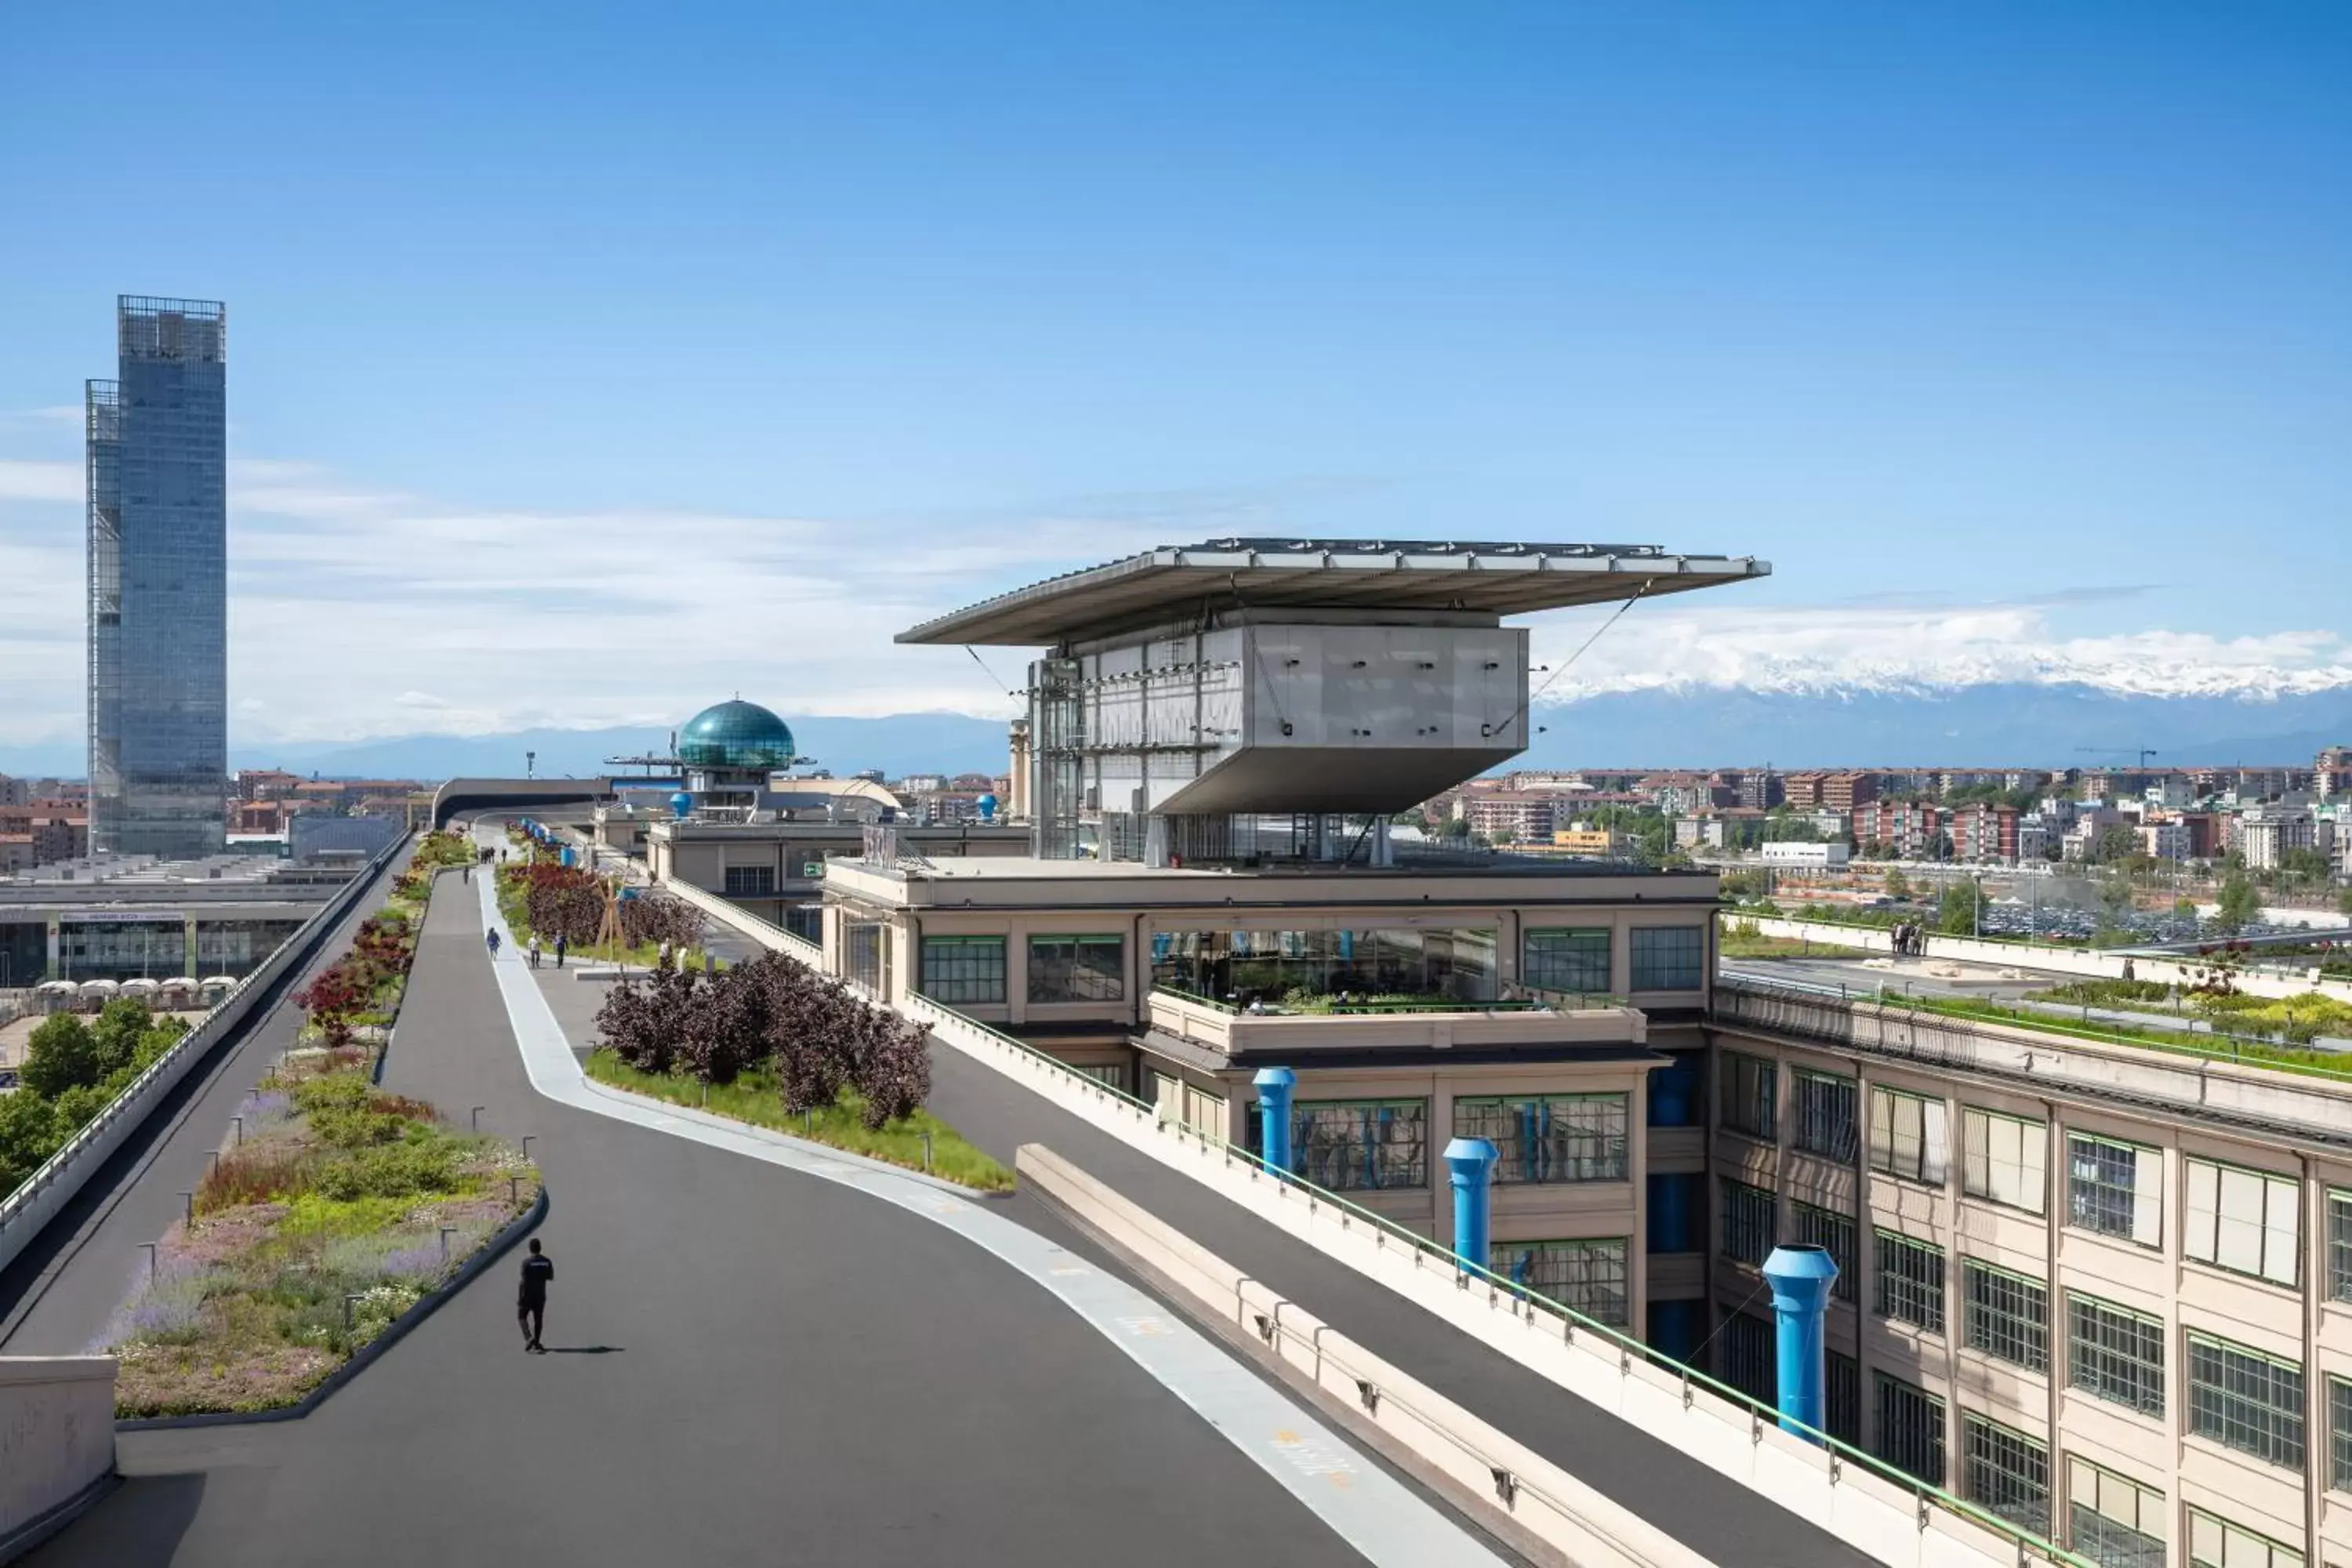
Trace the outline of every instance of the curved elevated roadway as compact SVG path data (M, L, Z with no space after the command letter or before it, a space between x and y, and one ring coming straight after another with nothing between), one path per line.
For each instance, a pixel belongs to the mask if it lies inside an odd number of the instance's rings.
M552 1198L544 1239L557 1267L544 1357L523 1354L511 1310L510 1262L469 1288L302 1422L125 1434L122 1488L27 1562L39 1564L558 1563L596 1565L836 1561L884 1563L1352 1564L1365 1557L1141 1365L1035 1285L950 1229L848 1187L542 1098L526 1076L484 943L476 892L441 877L386 1071L386 1085L511 1134L532 1133ZM1456 1530L1461 1548L1415 1561L1486 1563L1486 1548Z

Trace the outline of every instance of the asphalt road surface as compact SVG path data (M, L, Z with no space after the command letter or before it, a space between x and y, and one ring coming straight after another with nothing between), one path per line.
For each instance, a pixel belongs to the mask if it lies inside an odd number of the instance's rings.
M1362 1561L1335 1534L1098 1333L988 1255L947 1230L845 1188L540 1099L529 1087L487 962L476 901L448 877L434 900L386 1074L387 1085L510 1134L533 1133L552 1203L541 1237L557 1265L543 1357L523 1354L512 1310L511 1259L463 1292L304 1421L124 1435L121 1489L27 1562L37 1565L579 1564L797 1563L1158 1565L1274 1561L1312 1568Z

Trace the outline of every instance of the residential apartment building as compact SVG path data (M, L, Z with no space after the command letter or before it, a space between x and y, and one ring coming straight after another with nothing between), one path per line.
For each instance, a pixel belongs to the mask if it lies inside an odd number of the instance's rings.
M1617 830L1594 827L1588 824L1580 823L1568 828L1555 828L1551 840L1554 847L1574 857L1612 859L1631 858L1636 852L1636 842L1631 836Z
M1462 813L1475 832L1492 837L1507 834L1518 843L1549 841L1554 832L1559 803L1551 794L1497 791L1465 795Z
M2142 823L2137 829L2141 854L2152 859L2176 862L2189 859L2191 837L2188 825L2178 818Z
M2316 848L2316 826L2313 813L2306 807L2261 805L2247 807L2234 818L2234 847L2243 858L2246 865L2252 869L2279 869L2287 852L2311 849Z
M2315 795L2323 800L2335 801L2352 795L2352 746L2330 746L2320 751L2315 757L2313 773Z
M1850 814L1857 805L1874 800L1878 793L1875 776L1866 773L1817 771L1788 774L1783 780L1784 798L1787 805L1801 810L1828 809Z
M1934 855L1946 826L1946 813L1932 805L1912 800L1875 800L1855 808L1852 815L1853 837L1858 846L1885 845L1896 858L1924 858Z
M1989 864L2014 865L2020 858L2019 826L2022 816L2015 807L1978 803L1959 807L1950 812L1948 830L1952 840L1952 856L1956 860Z

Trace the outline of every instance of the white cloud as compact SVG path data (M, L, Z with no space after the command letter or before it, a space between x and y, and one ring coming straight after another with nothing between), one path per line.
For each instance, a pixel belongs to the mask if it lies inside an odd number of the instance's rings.
M85 499L85 474L81 463L0 458L0 500L79 502Z
M2273 698L2352 686L2352 643L2333 631L2291 630L2236 638L2163 629L2105 637L2065 637L2053 626L2054 602L1948 606L1891 605L1788 607L1635 605L1546 691L1548 702L1621 691L1706 688L1797 692L1858 689L1886 691L2000 683L2083 684L2119 694ZM1559 666L1598 623L1587 616L1538 625L1534 641L1538 662Z
M486 733L535 726L671 725L706 702L736 691L787 711L860 715L949 710L1004 716L1026 657L1017 649L982 649L992 677L961 649L895 647L898 630L1012 585L1176 538L1269 527L1287 491L1207 491L1079 498L1015 514L898 523L638 508L561 513L464 508L356 486L313 464L240 458L231 461L231 688L237 744L347 740L415 732ZM2242 639L2159 630L2096 637L2066 635L2060 621L2078 608L2063 596L1960 607L1879 603L1811 607L1751 607L1727 595L1719 606L1673 600L1636 605L1543 695L1548 702L1607 692L1694 687L1803 690L1949 687L1991 681L2077 681L2124 692L2275 695L2352 685L2352 646L2333 631L2284 631ZM83 547L79 464L0 461L0 580L9 590L0 629L0 744L66 740L80 732L83 668ZM1534 626L1538 661L1559 665L1601 621L1594 612L1543 618Z

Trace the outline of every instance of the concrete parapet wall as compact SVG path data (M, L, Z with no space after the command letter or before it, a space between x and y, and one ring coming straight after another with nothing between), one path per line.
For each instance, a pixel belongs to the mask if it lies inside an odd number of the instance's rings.
M114 1471L116 1361L110 1357L0 1357L0 1562L30 1545L58 1514L82 1500Z
M1019 1175L1114 1248L1190 1296L1199 1310L1262 1343L1271 1355L1409 1455L1424 1475L1478 1510L1494 1510L1579 1568L1713 1568L1709 1561L1389 1363L1385 1362L1045 1148L1032 1144L1016 1152Z
M715 919L771 952L781 952L812 968L823 970L823 952L818 946L764 921L727 900L680 879L664 879L659 885L662 889Z

